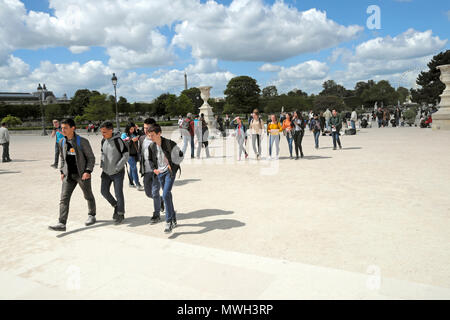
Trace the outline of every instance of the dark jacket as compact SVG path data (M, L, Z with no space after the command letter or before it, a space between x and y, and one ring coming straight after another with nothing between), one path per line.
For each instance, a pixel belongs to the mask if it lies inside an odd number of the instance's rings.
M174 141L161 137L162 141L161 142L161 147L163 151L165 156L168 160L169 164L171 168L171 174L174 178L178 170L180 170L180 164L183 159L183 153ZM157 147L156 143L152 143L149 147L149 160L151 169L154 170L158 168Z
M77 141L77 134L75 133L71 143L75 151L76 157L75 156L79 176L81 177L85 172L91 173L93 171L95 163L95 157L89 142L88 140L80 136L79 135L80 143L80 147L78 146ZM68 177L68 166L66 161L67 145L66 137L59 141L58 145L60 150L61 173Z
M330 123L329 121L330 126L335 126L337 131L339 132L341 130L342 126L342 120L340 114L335 115L337 116L332 116L330 119Z

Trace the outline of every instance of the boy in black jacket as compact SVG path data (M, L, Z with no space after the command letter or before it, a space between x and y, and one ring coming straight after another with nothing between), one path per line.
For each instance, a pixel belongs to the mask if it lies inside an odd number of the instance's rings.
M163 199L166 211L166 226L164 230L165 233L170 233L177 223L176 218L171 191L175 180L176 173L180 168L180 164L183 159L183 153L174 141L165 138L161 136L161 128L157 123L149 126L148 132L151 139L154 143L149 146L149 160L151 168L157 177L163 190Z

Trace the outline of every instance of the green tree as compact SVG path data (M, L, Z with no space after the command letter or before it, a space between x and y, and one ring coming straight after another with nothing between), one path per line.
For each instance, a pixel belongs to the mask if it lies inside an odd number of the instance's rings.
M372 87L363 91L361 98L366 106L373 106L377 101L379 105L382 102L385 106L390 105L396 105L399 97L399 95L395 89L391 86L389 82L385 80L381 80Z
M290 96L299 96L308 97L308 94L299 89L294 89L290 91L289 91L287 95Z
M202 105L203 104L203 100L201 98L201 93L199 89L195 87L193 87L186 90L182 90L181 95L185 95L188 97L189 97L193 104L194 108L193 113L195 114L199 114L199 109Z
M3 118L1 122L7 124L7 126L11 127L15 126L22 125L22 122L20 118L11 115L7 115L7 116Z
M84 114L84 110L88 105L90 101L90 98L92 94L90 90L86 89L80 89L76 91L76 92L70 103L69 114L73 116L78 115Z
M353 97L347 97L343 99L345 105L347 110L352 110L353 108L357 109L361 109L361 107L363 103L362 99L356 96L351 96Z
M188 113L194 113L194 104L190 98L186 95L185 94L181 94L178 98L177 101L177 111L178 115L182 115L183 116L187 114Z
M325 111L327 108L331 110L336 108L336 111L340 112L344 110L344 103L341 97L335 96L327 96L319 95L321 96L316 96L314 100L314 111L316 112Z
M356 83L354 91L355 96L360 97L361 97L362 94L364 90L372 88L376 83L372 80L367 81L369 82L362 82L364 81L358 82Z
M347 97L353 95L353 92L338 84L333 80L327 80L322 85L323 89L319 94L319 95L324 96L337 96L343 98L343 97Z
M90 98L90 102L86 108L85 107L84 119L90 121L100 121L113 119L115 115L113 111L112 105L105 93L100 95L95 95Z
M397 87L397 91L400 103L404 103L409 95L410 93L411 92L407 89L403 87L399 87L398 89Z
M428 65L429 70L425 72L421 72L417 78L416 82L421 88L415 90L411 90L412 101L420 104L425 103L435 104L436 102L440 102L440 96L445 89L445 85L440 81L440 71L436 66L450 64L450 50L446 50L445 52L442 52L432 58Z
M273 86L268 86L263 89L262 92L262 96L265 98L269 97L273 97L278 96L278 92L276 86L275 86L271 85Z
M119 113L129 114L134 112L134 109L130 103L128 103L127 99L121 96L120 95L118 102L118 109Z
M157 97L153 104L153 110L152 115L161 116L165 115L167 113L165 101L170 95L169 93L164 93Z
M225 91L224 92L226 96L226 103L232 105L235 110L240 113L249 113L255 108L259 108L259 96L261 91L258 84L256 80L250 77L246 76L240 76L231 79L228 83Z
M66 106L59 104L48 104L50 105L46 105L44 109L46 121L50 122L54 119L59 119L63 118L66 114L64 108Z
M217 101L213 99L209 99L208 102L208 104L212 107L214 115L215 114L222 114L223 110L224 110L225 102L226 101L222 100Z
M172 117L177 116L179 112L178 111L178 106L177 99L176 95L172 94L168 94L164 101L166 113L167 114Z

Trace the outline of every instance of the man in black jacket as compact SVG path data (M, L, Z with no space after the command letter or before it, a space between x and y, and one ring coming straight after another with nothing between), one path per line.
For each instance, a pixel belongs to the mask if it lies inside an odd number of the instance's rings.
M96 205L91 186L91 176L95 163L95 158L88 140L79 136L75 132L75 123L73 119L65 119L62 123L61 127L64 138L59 141L60 155L62 188L60 204L60 210L59 223L53 226L49 226L49 229L56 231L66 231L66 223L68 218L70 198L78 183L83 192L84 196L88 203L89 212L88 213L88 219L85 224L87 226L94 224L96 221L95 217L96 213Z
M146 196L153 199L154 211L149 224L155 224L160 222L160 212L164 212L164 203L160 195L160 191L161 187L159 181L157 177L154 173L149 161L149 155L150 145L154 143L150 138L149 133L149 129L151 125L156 124L156 121L152 118L147 118L144 122L144 126L143 126L145 134L139 138L138 150L140 158L140 173L143 178L144 185L144 189Z
M174 141L165 138L161 136L161 127L157 124L152 124L148 130L148 134L154 143L148 147L149 161L151 168L158 179L163 189L163 198L166 210L166 226L164 230L165 233L170 233L177 223L176 218L171 191L174 183L177 171L180 170L180 164L183 159L183 153Z

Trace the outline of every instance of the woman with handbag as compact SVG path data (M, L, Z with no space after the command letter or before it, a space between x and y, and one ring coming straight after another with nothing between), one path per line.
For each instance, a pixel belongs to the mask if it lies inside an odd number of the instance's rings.
M129 123L126 127L124 132L121 136L122 140L127 144L129 152L129 156L128 163L130 168L130 172L128 172L130 183L130 187L135 187L139 191L144 191L144 187L140 184L137 169L137 164L139 157L138 148L138 144L139 136L136 130L136 125L133 123Z

